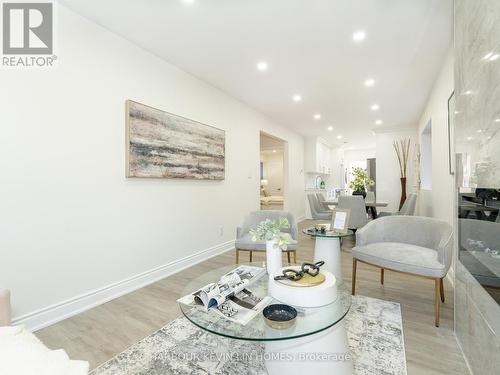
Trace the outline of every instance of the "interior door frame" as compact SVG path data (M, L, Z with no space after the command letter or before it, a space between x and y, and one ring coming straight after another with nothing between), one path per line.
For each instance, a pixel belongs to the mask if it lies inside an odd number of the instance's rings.
M283 145L283 200L284 198L283 207L283 211L289 211L289 201L290 203L289 194L289 146L288 141L279 137L262 130L260 130L259 135L259 161L260 159L260 154L262 147L260 140L260 136L263 135L281 142ZM260 170L259 172L259 188L260 186ZM259 200L259 210L260 208L260 198ZM260 195L260 188L259 193Z

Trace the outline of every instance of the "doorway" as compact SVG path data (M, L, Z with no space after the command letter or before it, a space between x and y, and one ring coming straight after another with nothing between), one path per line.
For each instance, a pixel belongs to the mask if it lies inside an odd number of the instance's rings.
M260 210L284 210L285 205L286 173L285 164L287 149L287 142L281 139L265 133L261 131L260 136L260 163L259 167L260 173Z

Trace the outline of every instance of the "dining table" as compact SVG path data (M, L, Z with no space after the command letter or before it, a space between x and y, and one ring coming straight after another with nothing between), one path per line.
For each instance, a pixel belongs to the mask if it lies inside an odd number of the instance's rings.
M378 215L377 211L377 207L387 207L388 205L388 201L377 200L369 199L365 199L365 204L367 208L370 212L373 219L376 219ZM323 204L328 207L329 206L337 206L338 204L338 199L334 199L332 200L327 200L323 201Z
M473 202L463 201L458 203L459 218L476 218L479 220L491 221L495 222L499 214L500 210L498 207L493 207L479 204Z

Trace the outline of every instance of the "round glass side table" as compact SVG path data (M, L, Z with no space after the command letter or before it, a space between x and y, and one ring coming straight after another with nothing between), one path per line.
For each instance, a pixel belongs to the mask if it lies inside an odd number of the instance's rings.
M342 280L342 274L340 246L340 238L351 236L355 233L351 230L346 233L341 233L329 230L324 232L318 231L314 228L308 228L303 230L303 234L307 235L315 239L314 262L321 261L325 262L323 268L334 274L338 280Z
M351 294L349 289L339 281L336 301L320 307L310 308L296 307L298 314L295 324L289 329L274 329L267 325L261 312L245 325L238 324L225 319L213 312L206 312L201 307L179 304L181 311L188 320L198 327L213 334L233 339L262 342L266 345L264 358L269 375L291 373L335 373L341 375L352 375L352 363L347 342L347 337L343 319L349 311L351 304ZM192 293L209 283L218 281L221 276L234 269L238 265L231 265L209 271L199 275L188 283L184 289L182 296ZM268 295L268 282L275 282L266 274L249 286L250 290L259 297L264 297ZM264 267L263 263L249 263L248 265ZM280 303L280 301L273 299L272 303Z

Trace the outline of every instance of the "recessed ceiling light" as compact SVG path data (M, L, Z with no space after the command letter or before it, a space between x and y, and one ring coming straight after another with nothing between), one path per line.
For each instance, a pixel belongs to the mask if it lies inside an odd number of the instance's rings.
M468 136L470 137L465 138L469 141L473 139L473 137Z
M353 41L358 42L359 42L363 41L366 37L366 33L362 30L357 30L359 31L354 32L352 36Z
M376 125L380 125L384 122L381 120L376 120L375 123Z
M321 114L317 113L319 114L315 114L314 117L313 115L314 119L318 120L321 119Z
M328 126L327 130L329 131L333 131L334 129L334 127L332 126Z
M461 112L457 110L453 112L455 113L453 114L457 114L456 115L460 113Z
M366 80L365 80L364 84L366 85L364 86L370 87L374 85L375 84L375 80L373 79L368 79Z
M495 122L500 122L500 118L496 118L498 119L495 119Z
M267 62L263 61L261 61L257 63L257 69L260 71L266 71L268 69L268 65Z
M464 92L463 95L468 95L472 94L472 91L470 90L468 90Z
M344 137L341 135L337 135L337 137L336 138L340 140L341 139Z
M276 153L278 151L274 149L274 150L271 151L274 153Z
M477 132L477 133L481 133L484 131L482 129L478 129Z
M301 95L296 94L296 95L293 96L293 101L296 102L300 102L302 99Z
M500 56L500 54L496 54L492 55L489 59L489 61L493 61L497 60Z
M374 104L371 106L371 110L374 111L380 110L378 109L380 108L378 104Z
M194 0L182 0L183 2L187 4L191 4L194 3Z

